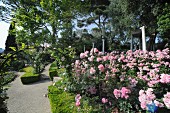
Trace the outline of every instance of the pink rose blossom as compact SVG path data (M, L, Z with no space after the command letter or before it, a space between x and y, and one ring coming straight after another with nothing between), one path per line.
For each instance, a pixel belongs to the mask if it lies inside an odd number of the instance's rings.
M75 63L77 65L79 65L80 61L78 60L76 60Z
M80 106L80 101L76 101L76 105L77 107Z
M80 94L77 94L75 98L76 101L81 99L81 98Z
M125 87L122 87L121 92L121 98L124 98L126 99L130 96L127 94L131 93L131 91Z
M104 72L104 68L105 69L103 65L104 64L100 64L98 67L98 69L102 72Z
M166 92L168 93L164 95L163 101L167 108L170 109L170 92Z
M87 59L91 62L94 60L94 56L92 56Z
M102 103L104 104L108 102L108 99L104 98L102 98Z
M106 61L110 58L108 56L103 56L103 61Z
M116 68L112 68L112 72L114 73L118 71L117 70Z
M140 104L142 109L146 110L145 109L147 108L146 104L147 105L145 102L141 102L141 104Z
M81 59L85 58L85 54L83 53L81 53L80 56Z
M145 105L150 104L156 99L155 93L154 95L153 93L153 89L152 88L148 88L146 91L142 90L139 91L139 95L138 100L139 98L140 104L142 109L146 110L147 106ZM156 100L157 103L154 104L157 104L161 106L162 104L157 102Z
M155 105L158 107L164 107L164 104L156 100L154 100Z
M99 52L97 48L92 48L90 52L91 53L95 53Z
M79 105L80 107L80 101L81 97L80 94L77 94L75 98L77 108Z
M95 74L96 72L97 71L93 68L95 67L91 67L90 70L90 74Z
M99 52L97 48L94 48L94 53L95 53Z
M166 74L161 74L160 79L161 77L160 82L163 83L170 83L170 75Z
M121 91L117 89L114 89L113 93L117 100L121 95Z
M102 56L103 54L103 52L98 52L98 56Z
M103 59L99 57L95 60L98 62L102 61Z

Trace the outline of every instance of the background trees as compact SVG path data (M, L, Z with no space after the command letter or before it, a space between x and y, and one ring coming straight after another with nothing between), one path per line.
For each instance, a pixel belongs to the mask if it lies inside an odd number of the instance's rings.
M67 46L71 45L72 46L79 47L72 42L79 42L84 40L85 41L88 36L90 39L90 43L94 42L99 43L94 45L100 45L101 41L95 41L104 37L107 39L108 45L110 49L115 49L119 46L112 46L114 45L121 45L118 47L123 47L123 45L129 46L129 40L133 31L140 28L142 26L146 26L146 32L148 44L147 50L154 50L154 46L158 36L160 34L163 40L167 43L169 26L168 22L169 12L168 8L170 3L166 0L157 0L153 1L149 0L90 0L42 0L39 1L35 0L30 0L26 1L22 0L14 1L16 0L0 0L5 4L1 6L1 20L15 20L17 29L16 30L16 40L19 42L25 42L31 46L38 46L44 43L49 43L53 45L57 44L61 45L64 44ZM85 34L80 37L77 33L77 31L82 29L87 30L86 34L88 34L86 38ZM79 49L83 51L83 46ZM85 36L83 40L83 36ZM89 37L93 36L93 38Z
M167 0L166 1L158 0L153 1L149 0L110 0L111 2L110 7L109 5L110 13L110 14L112 18L112 25L114 29L115 32L113 33L118 34L119 37L123 37L125 34L125 37L130 37L131 32L135 30L135 29L139 29L139 27L144 26L146 27L146 34L148 38L148 45L147 50L154 50L154 46L156 41L156 37L158 36L160 29L159 30L158 27L158 19L160 22L159 16L162 15L162 10L165 4L169 4ZM168 11L164 11L164 16L165 14L165 12L168 13ZM168 27L168 25L165 26ZM159 27L160 28L160 24Z

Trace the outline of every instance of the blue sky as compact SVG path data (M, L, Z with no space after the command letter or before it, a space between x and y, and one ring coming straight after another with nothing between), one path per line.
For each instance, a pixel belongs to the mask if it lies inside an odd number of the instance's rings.
M2 22L1 20L0 25L0 48L6 49L5 48L5 44L8 33L8 31L10 24L5 22Z

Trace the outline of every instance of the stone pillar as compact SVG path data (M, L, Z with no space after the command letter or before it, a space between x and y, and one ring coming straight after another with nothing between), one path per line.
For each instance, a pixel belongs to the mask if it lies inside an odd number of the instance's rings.
M92 48L94 49L94 41L92 44Z
M143 26L141 27L140 28L142 32L142 50L145 51L146 51L146 42L145 31L145 27Z
M104 54L105 50L105 40L106 39L102 38L102 51Z
M133 36L131 36L131 44L130 48L133 52Z
M85 51L85 44L84 46L84 53Z

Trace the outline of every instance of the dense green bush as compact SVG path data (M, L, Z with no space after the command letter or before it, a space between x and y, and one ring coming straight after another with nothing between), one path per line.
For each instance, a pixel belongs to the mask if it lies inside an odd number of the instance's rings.
M59 89L54 86L49 86L48 89L49 92L48 95L50 102L51 108L51 112L54 113L75 113L76 111L75 105L74 105L75 103L74 96L71 94L67 92L62 91L64 90Z
M9 83L15 79L17 75L16 75L12 72L6 72L5 71L3 80L1 84L4 85L8 84Z
M10 69L13 70L17 71L21 69L25 66L25 64L23 60L15 60L11 62Z
M51 80L53 81L53 77L56 76L58 76L58 71L57 73L58 68L55 60L51 65L49 69L49 75Z
M25 74L21 76L21 81L23 84L27 84L32 83L39 81L40 77L40 75L39 74L29 73L25 73Z

